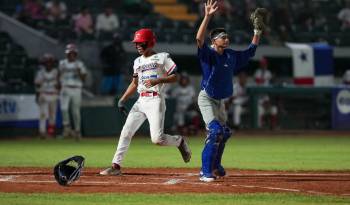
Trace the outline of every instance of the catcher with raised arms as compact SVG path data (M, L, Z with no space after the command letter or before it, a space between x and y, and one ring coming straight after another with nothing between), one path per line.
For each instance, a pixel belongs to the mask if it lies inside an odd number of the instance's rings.
M201 90L198 97L198 104L208 132L205 142L204 148L202 152L202 165L200 173L200 181L208 182L212 182L218 177L222 177L226 175L225 170L221 163L222 156L224 152L225 144L231 135L231 131L226 125L226 115L224 107L224 99L230 97L233 92L233 75L241 70L255 54L261 36L266 26L268 12L264 8L259 8L251 15L251 19L254 26L254 34L251 43L246 50L240 51L233 50L229 48L229 36L224 28L218 28L211 30L210 35L211 44L209 47L205 42L205 33L210 20L218 9L217 1L213 0L208 0L205 4L205 15L199 28L196 37L198 49L198 56L202 73Z

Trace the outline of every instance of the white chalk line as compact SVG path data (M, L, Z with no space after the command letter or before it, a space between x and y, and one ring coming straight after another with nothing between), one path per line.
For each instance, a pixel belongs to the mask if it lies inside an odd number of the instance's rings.
M171 179L167 181L162 184L169 185L174 185L179 183L185 180L183 179Z
M10 175L8 176L0 176L0 182L3 182L12 181L13 178L14 180L15 176Z
M194 182L189 182L184 179L169 179L168 181L162 182L156 183L158 182L114 182L92 181L79 181L75 182L78 184L87 185L173 185L181 183L193 185L210 186L221 186L224 184L216 183ZM307 193L321 195L334 195L335 193L326 192L322 192L310 190L293 189L277 187L265 186L245 185L237 184L231 184L230 186L234 187L238 187L254 189L262 189L282 191L290 192ZM16 176L9 175L7 176L0 176L0 182L21 183L52 183L56 184L57 182L53 180L24 180L16 179ZM350 196L350 194L346 193L347 194L339 194L342 196Z
M341 177L345 177L349 176L350 178L350 173L300 173L258 173L252 174L246 173L242 174L238 173L234 173L227 176L227 177L244 176L250 177L269 176L277 176L275 177L282 176L303 176L308 177L306 176L314 177L312 176L321 177L337 177L337 176ZM14 171L10 171L8 172L0 172L0 175L39 175L52 175L52 173L50 172L26 172ZM171 173L168 175L178 175L182 177L186 177L199 176L199 173ZM126 176L129 173L125 173ZM150 173L146 173L144 174L148 174ZM158 173L154 173L155 175Z

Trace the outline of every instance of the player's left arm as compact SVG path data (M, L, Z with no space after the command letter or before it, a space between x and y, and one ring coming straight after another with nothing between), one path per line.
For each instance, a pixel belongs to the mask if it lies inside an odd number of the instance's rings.
M159 77L155 79L149 79L144 81L144 84L147 88L152 87L158 84L167 83L172 83L177 82L178 77L176 73L177 69L177 67L173 60L170 57L168 53L163 53L163 55L160 55L164 57L164 64L163 68L165 72L165 75L161 77Z
M86 68L84 64L81 62L78 64L77 71L78 75L80 79L84 82L86 78L87 74Z
M259 44L261 35L262 35L265 30L266 30L269 19L269 12L264 8L258 8L251 14L250 18L254 27L254 35L252 39L251 43L247 49L242 51L237 51L235 52L236 60L236 68L235 73L239 72L243 66L245 66L251 58L255 55L256 49Z
M155 79L151 79L145 80L144 85L148 88L152 87L158 84L167 83L173 83L177 82L178 76L176 72L175 72L171 73L171 74L164 77L157 78Z

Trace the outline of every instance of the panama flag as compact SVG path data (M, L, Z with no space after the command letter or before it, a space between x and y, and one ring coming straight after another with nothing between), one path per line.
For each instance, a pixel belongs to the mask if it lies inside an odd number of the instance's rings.
M293 66L294 84L301 85L327 86L330 86L334 84L333 71L333 48L327 44L323 43L308 44L290 43L285 43L292 50L293 60Z

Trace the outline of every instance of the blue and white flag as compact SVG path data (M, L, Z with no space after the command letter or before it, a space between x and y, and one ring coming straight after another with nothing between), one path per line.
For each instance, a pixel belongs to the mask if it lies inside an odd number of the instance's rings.
M334 84L334 80L333 73L334 75L333 66L333 48L327 44L321 43L310 44L290 43L285 43L292 50L293 62L293 71L294 83L298 85L303 85L326 86L330 86Z

